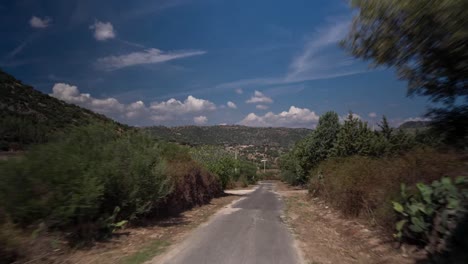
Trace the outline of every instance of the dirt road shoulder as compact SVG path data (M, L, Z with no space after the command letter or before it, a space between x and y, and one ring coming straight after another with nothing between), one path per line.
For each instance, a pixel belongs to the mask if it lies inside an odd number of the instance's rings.
M277 191L283 198L286 206L285 211L285 219L292 229L301 250L307 263L395 263L414 263L414 260L407 257L399 250L394 248L394 244L393 240L383 237L378 231L351 219L345 219L323 202L317 199L310 199L307 194L306 190L297 189L280 182L277 186Z

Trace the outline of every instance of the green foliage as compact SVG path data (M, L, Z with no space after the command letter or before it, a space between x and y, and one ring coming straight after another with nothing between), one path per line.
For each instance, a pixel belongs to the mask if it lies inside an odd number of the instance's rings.
M451 178L444 177L429 184L417 183L416 188L413 192L408 192L405 184L401 184L401 196L399 202L392 202L394 210L399 214L399 220L395 225L397 233L394 235L399 239L403 239L417 241L424 244L428 244L432 253L446 249L444 244L453 234L454 230L461 219L468 210L466 202L468 198L468 178L460 177L453 181Z
M291 152L281 157L281 164L280 164L282 171L288 171L281 174L284 180L291 184L305 184L310 170L331 155L331 149L335 142L340 129L339 118L335 112L328 112L320 117L319 122L315 130L312 132L305 138L297 143Z
M385 65L395 67L400 78L408 81L409 93L429 96L436 101L443 100L447 103L453 103L457 97L467 97L466 76L468 76L468 52L465 45L468 41L468 12L468 2L463 0L414 1L400 0L389 1L372 0L354 0L351 5L357 10L349 36L342 43L344 48L357 57L367 60L371 60L377 65Z
M331 150L332 156L337 157L343 157L355 155L369 156L374 154L375 150L373 148L374 138L374 134L367 125L367 124L355 117L350 113L344 123L337 136L336 142Z
M414 1L400 0L389 1L372 0L352 0L352 6L357 10L351 30L346 39L342 41L342 46L354 56L366 60L372 60L375 66L385 65L396 68L399 78L408 81L408 95L416 94L430 97L433 102L443 102L442 108L430 110L427 115L432 118L431 126L437 140L454 147L467 150L468 146L468 132L467 128L468 112L468 91L467 87L468 65L468 51L465 46L468 41L468 2L463 0Z
M373 131L368 127L367 123L360 120L350 113L342 126L340 125L338 115L333 112L329 112L321 116L317 128L305 138L297 143L292 150L281 157L280 165L282 172L282 178L287 182L294 185L307 183L309 179L309 172L318 166L321 162L333 157L348 157L354 155L376 157L389 156L398 154L418 146L414 136L400 129L396 130L390 127L385 116L379 126L381 131Z
M240 180L248 183L248 185L257 181L256 174L256 166L248 161L240 159L236 160L233 154L226 151L220 147L212 146L199 146L190 150L192 157L201 164L209 171L217 175L223 188L224 189L231 186L235 182Z
M115 228L123 224L122 220L132 220L152 212L161 200L171 192L172 180L165 175L165 160L161 153L160 145L141 133L130 132L122 134L116 126L91 125L86 127L79 128L54 142L34 147L22 159L16 159L0 164L2 175L0 179L0 208L4 208L13 221L22 225L44 222L48 227L72 230L73 239L87 239L110 232Z

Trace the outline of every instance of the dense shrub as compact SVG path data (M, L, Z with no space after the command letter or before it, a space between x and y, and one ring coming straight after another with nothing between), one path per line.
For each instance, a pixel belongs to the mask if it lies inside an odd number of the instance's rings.
M219 147L213 146L201 146L190 150L191 156L209 171L217 175L224 189L228 187L233 187L235 182L242 181L250 184L257 181L256 172L256 166L250 162L242 159L235 159L234 155Z
M427 245L428 251L431 253L441 252L451 247L446 243L453 234L458 224L466 214L468 209L467 205L468 197L468 178L458 177L455 180L445 177L430 184L417 183L415 190L408 190L404 183L401 187L401 196L399 201L393 201L394 210L398 213L399 220L396 224L396 237L400 239L406 239Z
M404 152L418 145L415 136L407 133L402 130L395 130L389 126L385 116L379 125L380 130L372 132L367 123L360 120L350 113L342 125L340 125L338 115L333 112L328 112L321 116L316 129L305 138L297 143L293 149L281 157L280 162L280 167L282 171L282 179L287 182L294 185L301 185L306 184L309 180L309 172L318 166L319 163L330 158L342 157L347 157L355 155L373 157L380 157L396 155ZM423 142L428 137L419 136L420 142Z
M462 166L457 155L450 153L442 153L430 148L423 148L410 151L403 155L397 157L377 158L357 156L330 159L321 163L316 169L311 172L311 179L309 185L309 191L311 195L323 197L346 215L353 216L363 216L393 232L396 216L390 201L398 199L400 191L400 183L404 183L411 187L420 182L429 183L446 175L455 175L459 173Z
M14 159L0 164L0 205L11 218L13 222L22 226L43 223L50 228L65 230L71 234L70 238L77 241L87 240L109 234L122 220L131 221L160 211L164 200L172 191L181 189L178 185L186 182L185 177L196 181L200 180L197 172L200 168L191 159L186 150L172 144L156 142L144 134L133 131L123 131L114 125L92 125L74 129L54 142L34 147L22 159ZM204 201L219 193L218 181L212 176L202 172L204 181L200 183L205 188L214 190L204 193ZM184 172L178 174L173 171L176 167L171 164L174 159L186 164ZM197 204L198 200L189 205ZM193 187L185 185L188 189Z

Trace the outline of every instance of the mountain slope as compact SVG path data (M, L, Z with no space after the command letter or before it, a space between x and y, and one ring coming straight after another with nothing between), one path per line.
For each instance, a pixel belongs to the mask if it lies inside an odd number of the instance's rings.
M425 129L429 127L430 123L430 121L407 121L399 126L400 129Z
M276 128L252 127L233 125L226 125L224 126L193 126L167 127L157 126L144 128L156 137L161 139L183 143L194 145L210 144L211 145L244 145L265 146L288 147L293 146L295 142L301 139L311 132L311 129L299 128Z
M0 150L16 149L26 145L37 143L45 142L50 135L55 132L71 126L78 126L88 124L92 122L111 123L118 123L106 117L75 105L69 104L48 95L42 93L16 79L12 76L0 70Z

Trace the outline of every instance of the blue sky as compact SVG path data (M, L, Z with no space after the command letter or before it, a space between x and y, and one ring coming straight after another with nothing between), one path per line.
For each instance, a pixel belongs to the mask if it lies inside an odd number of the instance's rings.
M320 115L331 109L344 116L349 110L372 124L385 114L395 126L407 120L420 120L427 107L428 100L422 97L406 98L406 83L398 80L392 69L371 69L366 62L354 59L339 48L337 43L347 32L353 14L344 0L293 1L161 0L145 1L141 0L91 1L87 0L53 1L14 0L0 2L0 27L3 35L0 44L0 67L24 82L45 93L104 114L124 123L141 126L154 125L200 125L239 124L256 126L314 127Z

